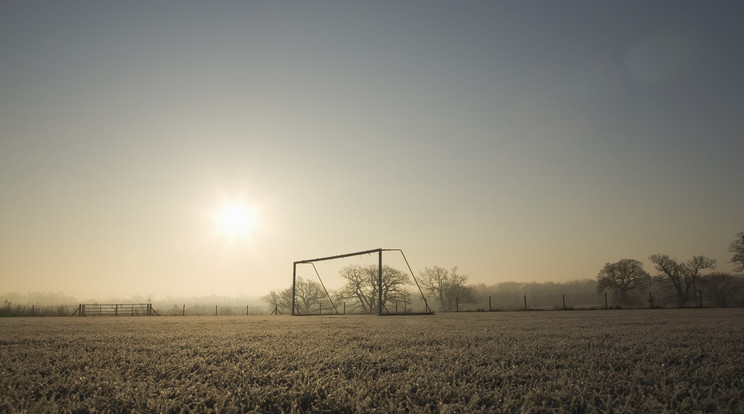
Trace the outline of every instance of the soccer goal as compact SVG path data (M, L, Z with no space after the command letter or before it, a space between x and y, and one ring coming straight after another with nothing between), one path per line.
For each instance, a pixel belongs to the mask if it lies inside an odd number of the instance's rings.
M293 316L302 315L361 313L384 315L419 314L432 314L427 300L405 255L401 249L387 249L380 248L325 257L295 261L293 265L293 272L291 313ZM387 263L383 266L383 253L394 254L393 258L386 256ZM340 268L342 262L351 258L352 263Z

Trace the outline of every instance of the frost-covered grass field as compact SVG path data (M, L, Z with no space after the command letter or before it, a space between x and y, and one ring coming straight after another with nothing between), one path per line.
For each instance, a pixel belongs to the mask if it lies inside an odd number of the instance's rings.
M288 317L284 316L64 318L0 318L0 412L102 411L125 412L290 412L297 411L334 412L404 411L423 412L607 411L634 412L744 412L744 310L678 310L469 313L395 317L360 316Z

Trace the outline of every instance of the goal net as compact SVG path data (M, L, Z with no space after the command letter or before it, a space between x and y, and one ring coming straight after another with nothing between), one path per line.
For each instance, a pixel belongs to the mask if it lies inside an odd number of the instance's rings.
M406 257L401 249L381 249L376 249L297 261L293 263L292 304L292 315L349 314L374 314L383 315L406 314L428 314L432 312Z

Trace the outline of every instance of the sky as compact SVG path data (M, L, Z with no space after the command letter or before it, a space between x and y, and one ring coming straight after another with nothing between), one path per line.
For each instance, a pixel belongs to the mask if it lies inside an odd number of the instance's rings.
M0 292L60 292L80 298L98 299L117 296L260 295L291 285L293 261L377 248L402 248L415 273L433 266L456 267L474 283L565 281L595 277L604 264L626 258L641 260L653 275L649 255L661 252L684 261L697 254L716 258L719 271L731 271L729 243L744 226L744 116L744 6L741 2L657 1L216 1L5 1L0 9ZM228 208L247 211L249 225L237 234L226 230L220 218Z

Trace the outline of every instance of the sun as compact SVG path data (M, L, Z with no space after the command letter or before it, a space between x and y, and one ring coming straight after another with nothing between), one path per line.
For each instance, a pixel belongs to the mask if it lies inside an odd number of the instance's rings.
M217 214L216 218L218 228L221 232L234 239L247 239L250 235L251 231L256 225L255 215L253 210L241 204L225 204Z

